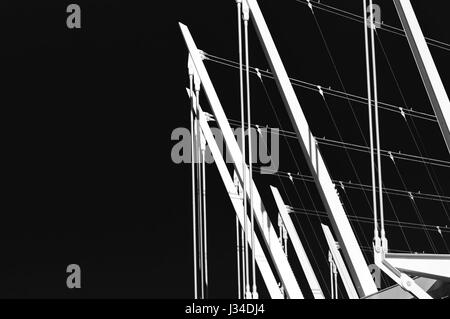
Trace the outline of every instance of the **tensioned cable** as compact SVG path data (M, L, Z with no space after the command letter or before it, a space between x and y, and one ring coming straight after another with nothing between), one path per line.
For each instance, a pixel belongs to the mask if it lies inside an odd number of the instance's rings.
M341 139L342 141L342 136L339 130L336 122L328 104L325 98L323 96L323 100L334 127L335 127L337 133L340 140ZM350 155L346 149L344 149L348 160L351 166L353 172L359 184L360 183L361 185L361 181L358 173L355 167ZM360 224L357 224L360 229L360 230L363 235L366 242L366 244L370 246L370 242L367 238L365 233ZM347 198L347 201L350 207L350 211L356 216L352 205L344 189L344 193ZM370 207L366 193L364 191L364 195L366 198L366 200ZM356 116L353 112L353 116L354 115L356 120Z
M405 197L409 197L412 195L417 199L429 200L450 202L450 197L446 196L425 193L417 192L413 192L391 188L383 187L383 192L387 194L396 195ZM265 171L268 173L274 174L278 174L283 177L301 180L312 183L314 183L314 177L309 175L304 175L300 174L281 171L277 171L269 169L264 167L257 168ZM360 190L371 190L371 185L352 183L354 182L346 182L335 179L331 181L337 185L342 185L349 188Z
M429 171L428 169L426 170L430 172L430 178L432 182L434 188L437 193L439 194L443 193L442 187L436 174L436 173L432 166ZM425 145L419 133L419 131L417 127L414 122L412 120L412 124L414 128L417 133L418 141L419 139L419 143L422 147L423 151L427 156L427 153ZM443 203L442 206L446 215L448 220L450 221L450 217L447 209L445 205ZM426 162L422 161L425 167L427 167ZM436 181L438 190L437 188L436 190L436 185L434 185L434 181ZM433 177L432 175L434 175L434 180Z
M295 138L295 133L287 131L285 132L289 133L283 135L284 137ZM319 143L323 142L324 143L331 141L335 143L339 143L341 142L329 140L317 138ZM412 250L408 241L407 237L403 234L405 236L403 236L408 247L412 252ZM356 147L360 147L354 150L361 151L359 148L365 148L367 152L367 147L359 146ZM389 197L388 198L391 207L393 207L393 205ZM391 156L387 150L385 156ZM401 223L398 218L398 216L396 216L397 222ZM236 122L235 120L230 120L231 123ZM260 128L260 126L258 125L254 125L258 128ZM404 155L405 154L397 153L400 155ZM354 145L357 146L355 144L348 144L350 145ZM405 193L404 196L407 196L407 193ZM336 145L330 144L334 147ZM290 177L287 175L283 177ZM290 175L291 176L295 178L297 177ZM342 143L345 144L347 143ZM363 189L366 190L368 189Z
M438 194L442 193L442 188L440 184L439 180L436 176L434 169L431 166L431 174L428 169L427 164L426 166L424 162L424 165L427 169L427 171L432 182L434 189ZM416 132L417 132L419 141L421 144L424 151L426 153L426 149L420 136L418 129L415 125L414 121L412 121L414 127ZM441 238L448 253L449 251L450 253L450 249L447 244L447 243L442 234L441 232L440 234ZM450 219L445 204L441 201L442 208L443 208L448 220L450 221ZM437 190L432 177L431 175L432 175L434 175L436 179L438 190ZM417 208L417 205L414 201L414 204Z
M391 158L404 160L411 161L423 164L424 161L429 164L443 167L450 168L450 162L441 160L423 157L403 153L384 150L383 149L379 151L381 151L381 155ZM315 137L319 144L336 147L342 148L346 148L352 150L361 152L370 153L370 151L368 147L355 144L342 142L329 139Z
M293 177L291 178L297 179L297 175L289 173L286 173L282 176L288 178ZM278 172L274 171L270 171L267 169L263 167L255 169L256 172L259 169L265 170L265 171L273 174ZM291 135L286 134L282 136L287 137L294 138L293 134L296 134L292 132L287 132ZM308 176L305 180L312 182L312 176ZM232 123L237 122L237 121L229 119L230 123ZM405 193L402 195L407 196L408 196L409 192ZM325 142L332 141L324 139L323 141ZM397 221L401 224L404 222L400 222L397 217ZM256 125L257 129L261 126ZM318 139L319 143L321 142L321 139ZM334 141L332 142L339 143L338 141ZM393 194L398 196L398 193ZM363 147L361 146L357 146L361 148ZM361 149L355 149L359 151ZM390 156L387 153L386 156ZM416 195L419 193L413 193ZM409 243L407 243L407 246L409 246ZM391 206L393 206L392 204L391 202ZM276 175L279 176L280 174ZM363 189L366 190L368 189Z
M410 222L406 222L391 220L385 220L386 225L390 226L397 227L401 224L404 228L408 228L418 230L423 230L424 227L431 231L432 230L436 231L439 228L442 233L450 233L450 227L441 226L426 224L416 223ZM328 218L327 212L323 211L318 211L317 214L313 210L302 208L298 208L290 206L287 208L290 212L307 215L314 216L320 215L321 217ZM373 224L373 219L369 217L346 215L350 221L358 221L364 223Z
M400 95L405 106L407 105L405 97L399 83L389 59L383 45L381 40L377 33L377 38L379 42L383 52L384 58L385 58L391 73L393 77ZM439 193L443 192L438 179L436 180L439 186L440 190L439 192L432 176L428 167L424 161L424 165L433 187L435 192L439 194ZM423 154L413 133L407 120L405 122L408 128L409 132L418 151L421 157L423 157ZM418 138L421 143L423 147L425 152L426 152L425 148L421 139L419 131L415 125L414 121L412 121L416 131ZM444 204L442 202L442 206L448 220L450 221L450 218L447 210ZM434 172L433 168L431 166L431 171Z
M344 92L347 93L346 89L339 72L336 64L332 55L321 28L313 11L312 13L315 22L322 39L324 45L338 79L341 86ZM321 94L328 113L331 119L340 140L343 140L342 136L335 120L325 96ZM367 144L365 137L363 133L360 125L353 108L351 101L347 99L348 104L365 144ZM349 162L351 166L353 172L359 183L361 183L361 180L348 151L344 149ZM365 233L362 228L360 224L357 224L361 231L368 246L370 246L370 243L367 238ZM355 215L353 207L344 189L344 193L348 200L349 205L350 209L353 213ZM365 192L364 195L369 206L371 207ZM320 94L322 91L320 87Z
M450 202L450 197L434 195L432 194L428 194L417 192L419 193L415 192L416 193L396 189L388 188L383 187L383 193L394 195L404 196L408 196L409 197L411 193L416 198L427 200L442 201ZM371 186L367 185L355 185L354 183L350 183L342 182L346 187L352 188L356 188L356 186L361 186L366 190L371 190ZM377 189L378 191L378 186Z
M360 23L364 23L365 18L356 14L328 5L318 2L311 2L304 0L295 0L296 2L306 4L307 6L310 2L313 7L318 9L341 17ZM379 29L404 37L407 37L403 29L395 27L389 24L381 23ZM424 37L429 45L448 51L450 51L450 44L437 40L428 37Z
M293 179L303 180L307 182L314 183L313 177L311 176L306 176L304 175L300 176L297 174L293 174L286 172L275 171L267 169L266 170L263 166L259 169L270 173L274 175L279 176L286 178ZM398 218L396 214L395 216L396 218L407 246L410 251L412 251L411 247L404 232L401 227L402 223L401 223ZM368 191L372 191L371 186L364 185L364 190ZM336 184L341 184L339 185L343 186L348 183L346 183L339 181L332 181ZM388 197L391 204L393 206L391 201L389 197ZM361 190L360 188L356 188L354 189ZM387 193L386 189L384 189L384 192ZM354 188L352 187L347 187L350 188ZM409 196L407 195L405 194L405 196Z
M339 72L337 66L331 53L331 51L326 40L321 27L318 21L313 9L311 7L311 12L318 30L322 39L324 45L337 76L341 86L346 94L346 89ZM367 141L354 111L351 101L347 99L349 105L353 116L358 126L358 128L366 146L367 146ZM380 212L381 220L383 220L382 190L380 189L384 186L381 181L381 171L382 170L378 169L379 184L380 190L379 194L380 206ZM341 140L342 138L338 128L335 122L332 114L325 97L323 94L321 94L326 105L329 113L333 120L334 125L336 129ZM378 101L376 93L376 88L375 86L374 103L375 109L375 113L376 121L378 118ZM352 161L346 149L346 154L352 167L354 173L360 184L360 179ZM398 219L395 209L392 203L389 198L389 203L391 204L394 215ZM367 196L366 192L364 192L364 196L366 201L370 208L370 202ZM407 238L402 229L401 228L402 234L406 241L408 246ZM380 160L378 160L378 167L380 167ZM376 83L376 77L374 73L373 75ZM382 234L384 234L383 225L382 227ZM378 144L377 149L381 148ZM373 50L373 44L372 46L372 52ZM320 88L320 92L322 91Z
M397 220L398 220L398 217L396 213L395 214L395 209L391 200L388 195L388 199L394 213ZM406 236L403 231L402 229L402 234L405 240L406 244L411 251L411 249L409 243ZM258 71L260 70L256 70L257 75L258 73L261 74Z
M415 162L422 164L425 163L432 165L448 168L450 168L450 162L448 161L426 157L422 157L415 155L405 153L397 152L381 149L381 155L386 157ZM361 152L370 153L370 149L369 147L357 144L339 141L327 138L323 138L314 136L317 142L322 145L339 148L346 148L349 150ZM273 127L266 126L258 124L252 124L252 127L258 129L271 129L271 134L282 136L297 140L297 136L295 132L291 131L283 130L279 128L275 128L278 132L274 131ZM228 118L228 121L235 127L241 124L239 121Z
M266 88L261 76L260 75L259 70L257 70L257 74L264 88L264 90L272 108L273 111L276 115L275 107L274 107L269 95L267 88ZM292 156L299 172L300 172L300 169L298 165L294 155L291 149L289 143L286 144L289 146L289 148ZM313 226L308 217L308 220L311 225L313 232L316 237L319 244L320 245L321 245L319 240L318 239ZM309 192L309 190L307 186L306 188L307 192L314 207L316 209L314 202ZM362 229L360 224L357 225L361 228L361 231L367 243L367 239L363 230ZM294 184L294 189L299 199L301 200L300 196ZM323 250L322 250L325 260L327 260L327 256L325 254ZM281 128L281 123L277 117L278 124L279 124ZM356 175L357 177L357 173L356 170L354 170ZM351 208L354 214L354 212L352 206ZM325 104L326 102L324 98ZM350 158L349 156L349 160L351 160ZM330 114L332 117L331 113Z
M379 108L388 111L399 114L403 116L410 116L429 121L438 123L435 115L413 110L414 109L406 109L393 104L379 101ZM340 91L325 87L321 87L324 94L342 99L348 99L353 102L366 106L367 104L367 98L353 94ZM204 53L207 61L209 61L229 67L239 69L239 64L235 61L219 57L208 53ZM292 85L306 89L318 92L318 85L317 85L304 81L293 78L289 78ZM250 73L257 74L257 70L259 70L260 74L266 78L275 79L273 75L270 71L256 68L250 66ZM373 99L371 104L374 104Z
M405 97L398 81L383 45L382 42L377 33L377 38L379 42L383 52L384 57L386 60L399 92L403 101L404 105L407 105ZM443 191L441 187L438 179L436 180L438 187L436 185L429 168L425 163L423 163L431 182L435 192L439 194ZM411 197L411 204L415 211L420 221L424 223L423 217L417 205L414 200L414 197ZM408 128L410 134L418 151L422 156L422 153L420 149L417 141L411 129L407 120L405 119L406 124ZM437 253L437 250L431 237L426 230L425 233L434 253ZM413 121L412 121L419 140L425 152L426 151L422 140L419 132ZM403 185L406 190L405 183L395 162L394 163L395 167ZM450 220L445 204L441 201L442 207L446 215L448 220ZM441 237L448 252L450 252L449 248L443 237ZM432 172L434 173L433 167L431 167Z

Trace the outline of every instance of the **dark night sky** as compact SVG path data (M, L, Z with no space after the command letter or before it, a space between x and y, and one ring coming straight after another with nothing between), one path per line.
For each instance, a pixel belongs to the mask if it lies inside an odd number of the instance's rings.
M190 298L192 294L192 255L190 165L175 165L171 160L171 133L176 127L189 127L188 102L184 88L187 84L187 52L176 22L181 21L189 27L199 48L209 53L233 60L237 59L235 1L183 1L170 5L112 0L102 1L75 1L82 7L82 30L68 30L65 25L67 1L1 1L0 9L2 100L4 143L3 205L0 232L1 261L0 266L0 297ZM291 1L259 1L289 75L298 79L342 90L310 11L305 5ZM207 167L210 297L222 298L235 296L235 255L234 212L214 164ZM315 12L348 93L366 96L362 25L323 12ZM379 33L409 107L428 113L432 111L405 38L387 33ZM239 119L238 72L208 62L207 67L228 118ZM450 43L446 18L445 1L411 1L426 36ZM315 136L339 139L324 104L317 92L295 89ZM418 154L403 118L389 113L380 113L382 148L413 154ZM347 101L330 98L328 103L345 142L364 144ZM429 157L450 161L437 125L415 121ZM378 46L379 100L401 106L403 102L384 58ZM257 78L252 77L253 123L279 127ZM406 163L399 168L409 190L436 194L423 165ZM333 178L356 181L343 151L325 147L321 149ZM427 224L444 225L449 222L440 203L424 201L417 204ZM348 213L371 217L370 209L360 191L348 191L344 204ZM269 213L276 214L268 185L282 185L276 176L255 176ZM289 181L283 181L293 206L311 208L315 205L304 198L306 186L315 197L312 185L296 184L302 203ZM449 52L431 48L446 89L450 91ZM66 288L66 265L78 263L82 270L82 289L75 291ZM293 130L273 82L265 80L284 130ZM370 184L369 156L350 153L364 184ZM407 199L392 199L400 220L418 222ZM251 30L251 64L262 69L268 67L253 30ZM280 139L280 170L298 172L286 142ZM404 188L393 166L388 159L382 162L386 187ZM374 1L381 5L383 22L400 27L392 1ZM423 231L405 231L416 251L431 252ZM310 238L320 225L318 219L299 216L303 236ZM450 196L450 173L448 169L434 168L444 195ZM361 1L328 1L323 2L360 15ZM397 228L388 229L393 249L407 249ZM355 104L353 108L367 137L366 107ZM295 140L289 142L303 173L307 174L299 147ZM361 228L355 224L358 237L371 237L371 227L364 223ZM446 253L442 240L435 232L432 236L439 252ZM312 252L324 247L322 242L310 240ZM327 274L327 265L317 252L321 271ZM386 208L387 218L394 219L392 209ZM209 110L206 99L202 98L203 109ZM295 272L303 280L297 266Z

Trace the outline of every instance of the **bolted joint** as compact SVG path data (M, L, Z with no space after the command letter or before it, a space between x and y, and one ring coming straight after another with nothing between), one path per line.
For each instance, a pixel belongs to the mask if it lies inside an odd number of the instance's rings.
M280 214L278 214L278 226L281 227L283 226L283 222Z
M381 242L379 237L375 237L373 242L373 246L376 253L381 253L382 249L381 248Z
M198 52L202 61L207 59L205 52L202 50L198 49Z
M413 283L412 284L412 279L408 276L406 274L402 273L400 277L400 283L403 288L409 291L410 291L411 287Z
M331 263L333 262L333 258L330 250L328 253L328 262Z

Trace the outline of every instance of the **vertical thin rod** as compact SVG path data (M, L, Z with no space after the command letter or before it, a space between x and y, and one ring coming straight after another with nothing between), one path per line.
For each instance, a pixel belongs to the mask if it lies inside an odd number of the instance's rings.
M196 133L197 139L197 145L196 149L197 159L197 181L198 189L197 193L198 207L199 233L199 239L200 261L200 280L201 286L200 288L201 292L201 299L204 299L204 281L205 283L204 276L204 258L203 235L202 200L202 188L201 167L200 144L200 128L199 123L197 118L196 122L197 134ZM199 92L197 89L196 93L197 109L199 104Z
M248 32L248 20L244 20L244 32L245 42L246 76L246 86L247 108L248 131L249 159L249 178L251 182L253 181L252 162L253 162L252 149L252 140L251 117L250 92L250 82L249 59ZM253 187L250 187L250 203L251 225L251 240L252 262L252 282L253 284L252 289L253 295L253 299L256 299L257 293L256 277L255 258L254 239L255 235L254 222L253 199Z
M246 299L245 291L246 287L246 283L247 273L248 269L246 269L245 260L245 250L243 249L245 246L246 245L245 240L245 232L243 228L241 228L241 255L243 275L242 276L242 298Z
M380 213L381 233L382 245L385 238L384 219L383 197L382 188L382 174L381 163L380 140L379 127L378 104L377 83L376 66L375 45L374 34L375 30L375 26L373 20L373 7L372 0L370 0L371 38L372 59L372 63L373 73L372 71L373 79L373 86L375 105L375 120L376 132L377 154L378 180L379 194L379 207Z
M240 230L239 221L237 215L236 216L236 238L237 258L237 266L238 288L238 299L241 299L241 273L240 256L241 252L240 239Z
M364 24L365 49L366 65L367 86L368 102L369 123L370 143L371 170L372 186L373 215L374 219L374 239L377 239L379 235L378 232L377 206L376 189L375 162L373 134L373 121L372 117L373 113L372 107L371 84L370 60L370 56L368 44L368 27L366 15L367 9L367 4L366 0L363 0ZM371 18L372 20L372 13Z
M288 250L287 231L285 227L284 230L284 244L286 257L288 257Z
M207 244L207 229L206 206L206 180L205 157L205 141L203 136L201 136L202 140L202 147L201 151L202 159L202 188L203 206L202 204L203 212L203 225L204 247L204 269L205 275L204 273L205 283L205 295L208 299L208 261L207 254L208 256ZM198 99L197 102L198 104Z
M243 87L243 75L242 42L242 24L241 19L242 9L242 5L241 1L237 1L238 19L238 27L239 67L240 89L241 122L241 140L242 150L243 158L242 156L243 186L243 197L244 215L247 216L247 212L246 181L246 165L245 161L246 157L245 134L245 119ZM245 275L244 280L245 282L244 289L248 291L250 286L249 282L248 255L248 245L246 221L246 217L244 220L244 259L245 269L244 271Z
M196 188L195 181L195 161L194 150L195 152L194 139L195 134L194 127L194 122L193 107L194 109L193 75L189 75L189 79L191 98L191 110L190 114L191 134L191 162L192 184L192 197L193 219L193 252L194 258L193 256L194 266L194 298L198 299L197 274L198 269L197 268L197 261L198 255L197 257L196 222L196 205L195 186Z
M331 288L330 286L331 295L331 299L334 299L334 288L333 271L333 262L331 259L329 263L330 271L330 282Z
M335 295L335 299L338 299L338 292L337 275L337 271L336 266L333 262L333 267L334 281Z

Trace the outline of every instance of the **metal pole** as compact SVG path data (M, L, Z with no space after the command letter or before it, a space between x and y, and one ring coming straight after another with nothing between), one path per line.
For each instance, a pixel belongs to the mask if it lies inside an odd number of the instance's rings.
M200 135L201 133L199 125L198 120L196 120L196 124L197 134L196 133L197 141L196 146L197 162L197 193L198 209L199 231L200 268L200 281L201 285L200 289L201 293L201 299L204 299L205 295L204 294L204 282L205 284L204 275L204 261L203 230L202 202L202 176L201 178L202 171L201 166L200 143ZM199 100L199 88L196 88L195 92L196 96L197 106L198 108Z
M240 235L241 229L237 215L236 216L236 234L237 262L237 266L238 288L238 299L242 299L241 288L241 256L241 246L242 248ZM234 172L233 177L237 196L241 199L240 183L236 172Z
M242 0L237 0L238 20L238 32L239 66L240 88L241 123L241 128L242 132L241 139L242 151L243 155L242 160L243 182L243 186L244 190L243 193L246 194L246 165L245 161L246 159L245 132L245 117L244 104L243 81L243 61L242 57L243 53L242 46ZM250 290L249 275L248 252L247 237L248 236L246 231L244 231L245 240L244 241L244 268L245 266L244 275L245 273L244 282L244 288L247 292ZM244 200L243 202L244 208L244 213L247 217L247 198L244 194ZM244 294L244 298L249 299L248 294ZM246 225L244 225L244 229L246 230ZM246 219L243 220L246 222Z
M246 71L246 86L247 108L248 131L249 159L249 177L250 181L253 181L253 175L252 164L253 160L252 151L252 139L251 116L250 91L249 50L248 41L248 22L250 17L249 14L249 8L246 0L244 0L243 10L244 30L245 55ZM252 284L253 282L252 291L252 299L258 299L256 280L255 258L254 241L255 234L254 223L253 198L253 189L251 186L250 191L250 203L251 225L251 239L252 261Z
M329 251L328 257L330 273L330 283L331 299L334 299L334 289L333 272L333 262L332 258L331 251Z
M377 210L376 187L375 167L374 152L373 129L373 121L372 117L373 113L372 107L371 86L370 56L369 53L368 40L368 26L366 17L367 9L367 4L366 0L363 0L364 24L365 49L367 85L368 103L369 122L370 144L371 169L372 187L373 217L374 215L374 241L375 247L379 247L379 234L378 229ZM373 19L372 12L371 14L371 19ZM372 28L372 22L371 25Z
M284 240L285 252L287 258L288 256L288 237L286 228L284 226L283 231L283 236Z
M204 241L203 239L204 247L204 269L205 275L204 273L205 287L205 295L208 299L208 261L207 257L208 253L207 246L207 229L206 206L206 176L205 161L205 157L206 143L203 134L200 134L201 144L201 151L202 173L202 195L203 201L202 205L203 211L203 231ZM199 101L197 98L197 104Z
M335 299L338 299L338 292L337 275L337 268L335 264L336 263L333 263L333 267L334 283L335 292L334 296L335 294Z
M191 133L191 167L192 189L192 195L193 229L193 245L194 277L194 299L198 299L197 274L198 269L197 268L197 261L198 255L197 257L196 222L196 206L195 201L196 203L195 189L196 185L195 184L195 169L194 142L195 131L194 130L194 117L193 112L191 107L190 115ZM189 80L191 96L191 106L194 107L193 88L193 74L189 74Z
M380 212L381 234L381 246L385 252L387 251L385 234L384 221L384 209L383 205L382 180L381 155L380 140L379 125L378 104L377 83L376 64L374 32L375 32L375 26L373 22L373 5L372 0L370 0L370 9L371 40L372 62L373 89L374 93L375 109L375 124L376 132L377 154L378 179L379 195L379 208Z
M245 250L244 248L246 245L245 241L246 239L244 228L241 228L241 255L243 275L242 278L242 298L246 299L245 298L245 293L246 285L247 271L245 263Z
M238 217L236 215L236 238L237 258L237 272L238 282L238 299L241 299L241 278L240 259L240 249L241 251L240 244L240 230Z

